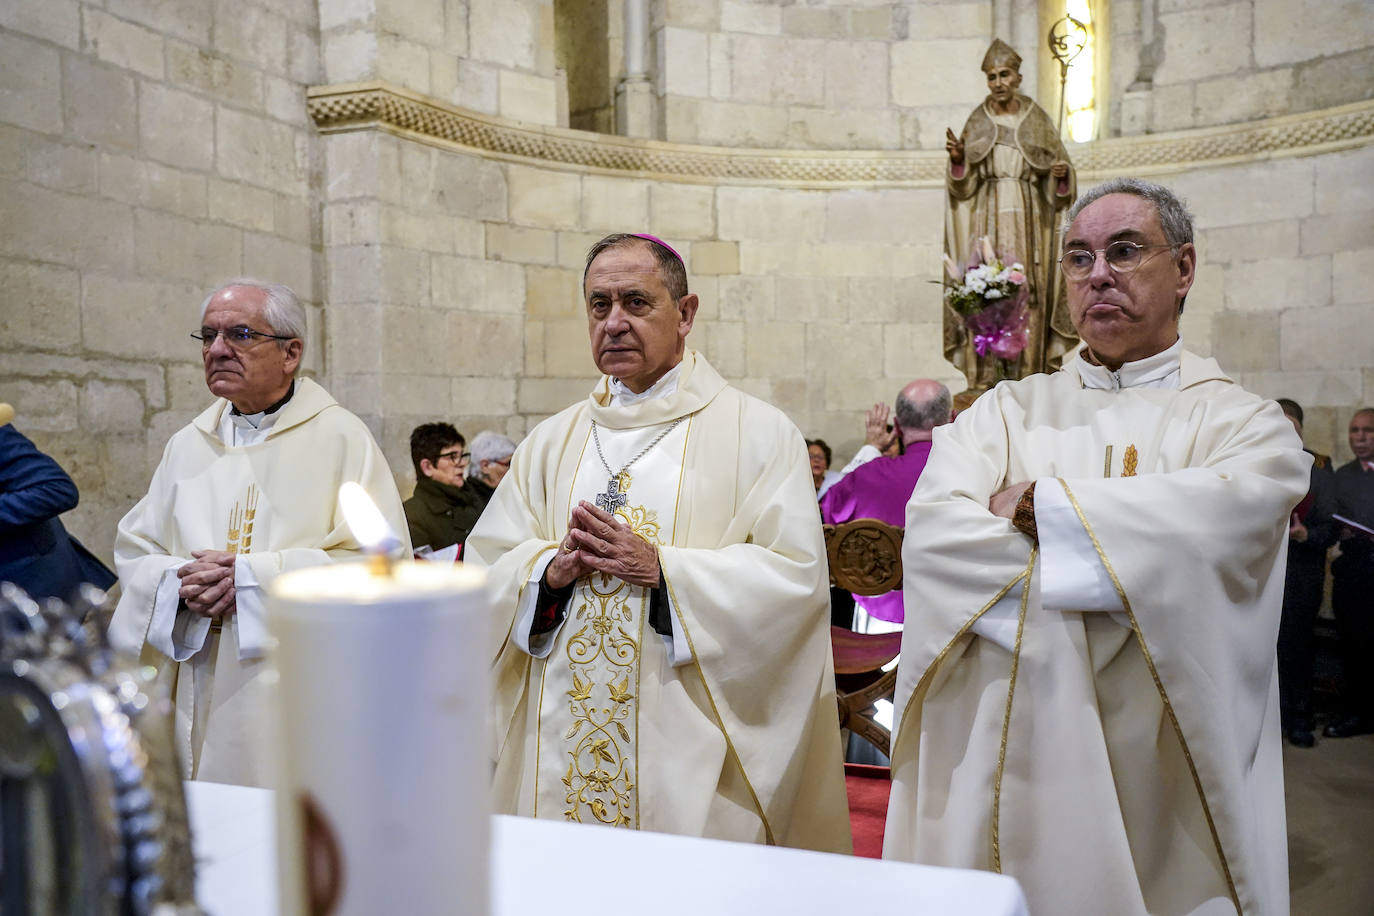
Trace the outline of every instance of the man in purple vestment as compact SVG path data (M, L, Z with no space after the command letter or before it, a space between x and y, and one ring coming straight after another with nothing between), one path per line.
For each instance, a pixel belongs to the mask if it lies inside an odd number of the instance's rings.
M950 422L952 398L946 386L932 379L917 379L905 386L896 399L894 409L894 431L903 447L900 455L876 458L856 468L830 487L820 502L823 521L828 524L838 524L860 518L874 518L901 528L905 528L905 509L930 452L933 428ZM880 596L854 596L856 607L869 617L899 625L904 620L902 590L897 589ZM856 614L855 630L868 630L868 621Z

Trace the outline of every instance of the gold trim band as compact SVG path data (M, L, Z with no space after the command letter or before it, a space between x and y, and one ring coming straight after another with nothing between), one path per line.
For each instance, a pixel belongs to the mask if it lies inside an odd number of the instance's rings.
M1002 783L1004 773L1013 700L1019 667L1019 661L1033 570L1038 553L1038 547L1032 549L1022 589L1016 634L997 764L995 772L991 826L992 859L993 871L1002 873L1000 853L1000 807Z
M905 725L912 703L936 672L953 646L961 639L982 616L996 604L1014 587L1024 579L1028 580L1032 570L1035 557L1035 548L1033 548L1026 568L1000 589L993 598L967 620L931 661L917 682L902 709L901 716L893 733L890 759L896 761L900 737L908 732Z

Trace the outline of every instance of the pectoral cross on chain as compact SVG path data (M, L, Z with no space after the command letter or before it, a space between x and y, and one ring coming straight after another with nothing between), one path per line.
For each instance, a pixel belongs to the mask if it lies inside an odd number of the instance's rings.
M683 416L676 419L661 432L644 448L624 465L619 472L614 472L605 457L599 438L598 425L594 419L591 423L591 429L598 456L609 477L606 492L596 494L595 499L596 506L612 516L621 508L627 505L628 499L623 490L628 489L629 481L628 469L645 454L661 441L687 417Z
M606 492L596 494L595 499L596 506L611 515L628 503L628 497L620 489L621 484L620 475L609 477Z

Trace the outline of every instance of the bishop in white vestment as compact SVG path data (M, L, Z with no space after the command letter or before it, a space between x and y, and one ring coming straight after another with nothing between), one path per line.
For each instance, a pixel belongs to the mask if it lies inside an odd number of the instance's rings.
M496 616L494 741L496 809L500 812L735 840L848 852L850 841L833 682L823 541L802 436L778 410L729 386L703 357L682 345L697 307L676 254L655 239L614 235L593 248L585 281L595 358L606 374L587 398L537 426L515 452L509 471L468 541L466 560L490 567L489 586Z
M222 396L169 440L145 497L120 521L114 554L123 591L109 628L112 642L158 666L176 699L175 730L185 778L270 787L274 753L268 742L268 699L263 681L267 635L263 591L279 573L357 556L360 551L338 507L337 490L346 480L362 483L402 541L408 535L400 499L388 464L366 426L311 379L295 379L305 318L289 288L237 280L212 295L204 308L201 333L209 389ZM265 308L272 298L286 306L280 313Z
M1187 211L1165 188L1132 180L1120 180L1086 194L1072 214L1064 261L1071 312L1086 346L1058 372L1000 384L936 434L932 454L908 507L904 560L907 616L896 701L899 719L884 856L910 861L1002 871L1021 881L1033 912L1059 914L1283 914L1289 906L1275 646L1284 580L1286 519L1306 490L1309 459L1277 405L1243 391L1214 362L1185 351L1176 324L1196 263Z

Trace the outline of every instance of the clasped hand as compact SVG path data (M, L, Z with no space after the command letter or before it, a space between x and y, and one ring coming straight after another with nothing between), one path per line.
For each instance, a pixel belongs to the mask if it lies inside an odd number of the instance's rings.
M628 583L648 587L656 587L660 579L660 569L656 547L634 532L629 525L585 501L581 501L572 509L568 532L558 549L558 554L545 571L545 581L550 588L559 589L593 572L605 573Z
M201 616L211 618L232 616L235 611L235 554L217 550L192 551L193 560L185 564L176 571L181 583L178 594L191 611Z
M1009 520L1013 518L1017 504L1025 490L1030 486L1031 481L1022 481L1013 484L991 496L989 503L989 509L992 514Z

